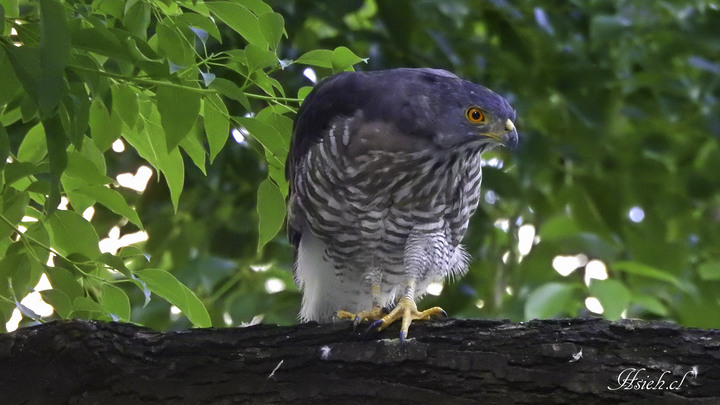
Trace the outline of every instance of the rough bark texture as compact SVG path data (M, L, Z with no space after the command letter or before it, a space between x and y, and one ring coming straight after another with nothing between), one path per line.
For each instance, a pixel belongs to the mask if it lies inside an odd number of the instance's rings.
M597 319L548 320L517 324L506 321L466 320L450 319L438 322L414 322L411 328L411 338L401 345L396 338L397 327L380 333L353 332L349 322L321 325L312 323L286 327L267 325L229 329L199 329L162 333L128 324L81 321L54 322L0 335L0 403L46 404L59 403L286 403L453 403L647 403L720 403L720 330L683 329L673 324L639 321L610 322Z

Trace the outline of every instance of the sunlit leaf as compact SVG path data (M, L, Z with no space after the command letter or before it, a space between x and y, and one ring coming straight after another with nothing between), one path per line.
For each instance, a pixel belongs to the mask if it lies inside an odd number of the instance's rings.
M257 195L258 227L259 234L258 245L258 251L262 250L263 246L275 237L282 227L285 217L285 203L283 195L277 187L269 179L265 179L259 186Z
M259 70L278 65L278 58L274 53L252 44L249 44L245 49L245 54L247 61L247 65L251 72L252 71Z
M271 49L275 49L282 38L284 27L284 19L281 14L272 12L273 13L265 13L258 16L260 30L264 39L269 45Z
M150 22L151 7L147 2L139 1L131 5L124 14L123 18L123 22L126 28L135 36L144 40L147 40L147 32Z
M116 316L121 320L129 322L131 310L129 299L125 291L118 287L107 283L102 285L99 297L99 304L109 313Z
M52 289L40 291L41 296L44 301L53 307L54 310L61 318L66 319L69 317L72 311L72 303L70 299L67 294L63 291L58 289Z
M73 315L79 312L87 312L90 318L94 319L103 318L107 313L106 309L98 303L91 299L84 296L80 296L73 299L73 312L70 314Z
M54 267L48 269L46 273L51 284L54 289L61 291L71 300L77 297L85 295L83 288L70 271L60 267Z
M678 288L683 290L687 290L686 286L678 279L673 275L646 264L628 261L616 261L610 266L611 270L620 271L666 282L672 284Z
M668 316L669 312L666 306L657 298L653 296L645 294L634 294L632 297L632 304L638 305L642 307L651 313L662 317Z
M250 106L249 101L247 97L237 84L234 83L229 80L221 78L217 78L210 84L210 88L215 90L224 96L234 100L240 102L243 107L249 110Z
M100 185L87 185L72 191L75 193L80 194L101 204L117 214L122 216L142 229L142 223L136 211L128 205L127 201L122 196L119 192L110 188Z
M698 268L698 272L702 280L720 280L720 261L715 262L710 262L701 264Z
M206 174L205 162L206 154L198 129L193 129L179 144L180 148L188 155L196 166L205 174Z
M45 130L42 124L37 124L30 129L23 139L22 143L20 145L17 155L17 159L22 162L38 163L44 159L47 154L47 146L45 136Z
M160 86L157 91L157 107L160 114L168 150L175 148L188 133L197 119L200 109L201 96L199 93L176 87L164 86Z
M80 179L86 184L99 185L112 183L113 180L100 171L98 167L79 152L72 151L67 153L67 166L63 175L71 176Z
M114 141L120 137L122 126L122 122L118 113L114 111L109 113L103 102L96 98L92 103L90 109L89 123L92 137L97 147L102 151L109 149L112 145Z
M121 85L112 88L113 106L113 110L117 112L119 116L130 128L134 127L139 114L139 107L137 97L137 93L128 86L126 85Z
M612 320L616 320L620 318L622 312L626 310L630 302L630 293L626 286L620 281L611 279L603 280L593 279L589 286L590 294L599 300L603 308L603 316L608 319Z
M561 315L566 315L570 314L569 303L573 300L577 287L572 284L553 282L542 285L531 292L525 304L525 319L529 320L534 319L542 319L555 317Z
M99 239L93 226L79 214L72 211L68 211L58 210L48 217L47 224L50 232L53 245L62 255L67 256L74 253L80 254L91 260L97 258L100 254L98 245Z
M335 73L344 71L351 70L352 66L365 60L358 56L346 47L339 47L332 51L332 68Z
M298 58L295 63L308 65L326 68L333 68L333 51L329 50L317 49L319 50L312 50L307 52Z
M228 117L228 112L227 108L220 97L214 94L206 97L204 104L203 118L205 133L208 141L210 157L210 162L213 162L218 153L225 145L230 134L230 123Z
M43 73L39 80L38 97L38 103L42 116L49 116L61 100L65 92L65 85L63 81L65 64L70 54L71 46L71 38L64 6L55 0L40 0L40 20L42 31L40 45L40 61Z
M218 29L216 25L213 20L207 17L203 16L199 14L191 13L183 13L182 15L178 16L176 20L178 23L182 23L186 24L192 28L199 29L208 34L220 42L222 42L222 38Z
M258 17L240 3L224 1L214 1L205 3L208 9L223 22L229 26L233 30L239 34L250 43L262 47L267 47L268 44L264 38L259 26Z
M11 188L6 188L0 195L0 213L7 221L0 221L0 239L7 237L15 232L15 227L19 224L25 213L29 200L29 196L27 192L21 192Z
M141 132L129 131L123 133L123 137L136 149L138 153L159 171L163 174L170 190L171 200L176 210L177 208L184 183L184 164L180 151L176 148L168 152L165 137L165 133L160 123L160 117L158 112L154 105L150 104L148 113L145 117L145 130ZM193 119L197 119L196 115Z
M180 309L195 326L202 327L208 327L212 326L209 314L203 304L191 290L177 280L173 275L166 271L158 269L149 269L135 272L136 276L140 278L147 286L149 290L163 298Z
M59 117L55 115L44 120L43 123L47 145L49 164L49 180L50 188L48 197L45 203L45 208L48 213L52 213L58 206L60 202L60 187L61 177L67 165L67 155L66 148L67 138L63 130Z

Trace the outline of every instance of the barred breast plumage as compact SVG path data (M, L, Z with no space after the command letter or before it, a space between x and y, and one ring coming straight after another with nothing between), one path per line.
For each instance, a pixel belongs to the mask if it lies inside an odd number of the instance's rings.
M471 95L455 101L456 94L434 94L433 91L456 91L469 83L443 71L405 69L384 75L376 73L339 75L319 86L305 103L296 123L288 174L291 184L288 206L288 223L291 240L297 246L296 281L303 292L301 320L329 320L338 308L357 313L378 305L391 306L403 295L414 300L422 295L430 282L467 272L468 257L461 245L470 218L477 208L481 178L480 153L498 144L496 140L476 135L472 125L443 125L438 116L445 116L448 108L464 119L465 109L479 96L497 95L479 86L466 89ZM297 132L314 133L312 142L305 142ZM398 78L413 79L405 84L387 80ZM504 115L511 111L505 102L499 104ZM508 117L500 115L506 133ZM380 296L373 296L371 286L377 286ZM338 93L339 86L350 94Z

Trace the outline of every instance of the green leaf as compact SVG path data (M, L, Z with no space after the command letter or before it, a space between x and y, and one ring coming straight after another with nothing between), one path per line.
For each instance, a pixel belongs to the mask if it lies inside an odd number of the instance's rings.
M265 49L252 44L249 44L245 49L245 55L248 67L251 72L274 66L278 64L278 58L274 53Z
M160 114L168 151L173 150L188 133L197 119L200 110L201 94L175 87L164 86L160 86L157 91L157 107Z
M258 224L259 236L257 249L259 253L266 244L275 237L282 227L285 217L285 203L283 195L276 185L267 178L258 187L257 200Z
M107 265L111 268L118 271L130 279L132 279L132 274L125 264L122 258L114 255L110 253L103 253L97 260ZM124 247L127 248L132 248L137 249L136 247Z
M98 315L106 315L107 313L104 307L99 304L91 299L83 296L78 296L73 301L73 311L70 316L77 314L79 312L88 312L91 319L105 318ZM81 315L86 316L86 313Z
M301 87L298 91L297 98L303 100L307 97L307 96L313 89L313 87L311 86L303 86L305 87Z
M139 106L136 92L133 89L126 85L120 85L112 88L113 111L117 112L122 121L126 123L131 129L135 126L139 113Z
M709 262L701 264L698 268L698 272L702 280L720 280L720 261L714 262Z
M196 166L206 175L205 161L206 153L201 139L200 138L199 130L195 128L181 141L179 145L182 149L191 159Z
M16 76L9 58L6 54L4 48L0 47L0 78L3 78L0 81L0 105L4 105L11 101L22 87Z
M55 0L40 0L40 22L42 31L40 45L40 60L43 73L39 81L39 94L38 106L43 117L50 116L64 95L66 88L63 80L65 65L71 51L71 38L64 6Z
M542 240L546 241L561 240L567 238L575 237L582 232L582 230L575 220L571 217L563 214L564 215L558 215L550 218L543 223L540 228L538 234Z
M71 254L75 253L80 254L91 260L96 259L100 254L98 245L99 239L94 227L80 215L72 211L58 210L48 217L47 224L51 235L52 245L61 254L66 257Z
M123 321L130 321L131 308L129 299L125 291L120 288L110 284L103 284L100 291L99 302L108 314L114 315L112 320L116 317Z
M0 239L8 237L15 232L15 227L19 224L25 213L26 208L29 202L29 196L27 192L21 192L11 188L6 188L0 196L0 214L9 222L13 225L12 227L4 221L0 221Z
M214 38L220 42L222 42L222 38L220 33L215 23L210 18L203 16L199 14L191 13L184 13L177 17L177 22L186 24L188 26L201 29L205 31Z
M176 65L185 66L194 63L194 54L189 42L182 32L179 27L174 24L169 18L165 18L156 25L158 48L158 52L166 57Z
M210 89L214 89L224 96L239 102L245 109L250 110L250 104L248 99L245 93L233 82L229 80L222 78L215 78L210 85Z
M63 319L67 319L70 315L72 311L72 303L70 299L66 293L60 290L54 289L44 290L39 292L43 300L44 301L53 307L54 311Z
M87 94L86 83L80 80L74 75L71 76L76 80L69 80L69 94L64 96L58 111L66 135L70 140L76 149L81 149L89 126L89 112L91 104L90 96Z
M203 119L206 137L208 141L210 157L211 164L217 155L227 142L230 134L230 122L227 108L220 97L217 94L207 95L204 101L203 108Z
M115 213L124 217L137 226L142 229L142 223L136 211L129 206L127 202L118 191L112 189L101 185L88 185L72 191L93 200L103 205Z
M53 288L53 289L61 291L71 300L77 297L84 295L84 289L70 271L60 267L54 267L47 269L46 274Z
M603 316L610 320L615 320L620 319L622 312L626 310L630 302L630 293L623 283L617 280L610 279L602 280L592 279L589 288L590 294L599 300L603 308Z
M648 311L656 315L665 317L669 315L669 312L665 305L657 298L653 296L644 294L635 294L632 298L632 303L640 306L644 308Z
M113 179L100 172L99 168L91 161L79 152L72 151L67 153L67 166L65 170L64 175L76 178L82 180L84 183L94 185L101 185L113 183Z
M267 48L268 44L265 40L259 26L258 17L254 14L246 7L236 2L219 1L205 3L208 9L218 18L232 29L243 37L249 43L254 44L263 48Z
M238 117L238 122L249 131L252 136L256 139L269 151L280 160L284 161L288 151L288 144L280 133L273 127L255 118L245 117Z
M0 124L0 173L4 169L7 163L7 159L10 153L10 147L9 138L7 133L4 127Z
M618 261L611 264L610 268L615 271L622 271L627 273L646 277L670 283L684 291L689 291L687 287L678 279L673 275L651 266L636 262L626 261Z
M265 13L258 16L260 30L263 37L271 49L276 49L282 37L284 28L284 19L282 15L278 13L273 12L271 13Z
M339 47L332 51L332 64L333 72L336 73L348 70L352 70L352 66L356 64L368 60L363 59L356 55L349 49L346 47Z
M128 31L137 37L143 40L147 40L147 32L150 22L151 8L149 4L143 1L137 1L124 13L123 22Z
M47 154L47 145L45 137L45 130L42 124L37 124L30 129L23 139L22 143L20 145L17 155L17 160L21 162L28 162L37 164L44 159Z
M171 274L166 271L158 269L148 269L135 272L135 275L140 278L152 292L163 298L180 309L195 326L202 327L208 327L212 326L210 317L204 305L191 290L181 283Z
M38 48L24 47L11 47L5 48L6 54L11 64L16 77L22 85L25 91L36 104L38 103L40 82L43 75L40 59L40 51Z
M573 298L577 289L576 285L556 282L551 282L542 285L530 293L526 302L524 311L526 320L551 318L563 314L568 314L569 305Z
M92 138L97 146L101 151L105 151L110 148L115 141L120 137L122 126L122 120L115 110L111 113L107 110L103 102L99 99L94 99L90 108L89 122Z
M56 209L60 202L60 190L61 176L67 165L66 142L67 139L65 135L59 118L55 115L44 120L43 123L47 145L49 165L50 188L48 197L45 203L46 211L50 214Z
M145 103L149 110L144 116L145 130L141 131L124 131L123 136L136 150L139 154L165 176L166 181L170 190L171 197L175 210L177 210L180 195L181 195L184 183L184 164L180 151L176 148L168 152L163 129L160 123L160 118L158 112L153 103Z
M319 49L317 50L313 50L306 53L299 57L295 62L296 63L320 67L327 68L333 68L333 51L327 50Z

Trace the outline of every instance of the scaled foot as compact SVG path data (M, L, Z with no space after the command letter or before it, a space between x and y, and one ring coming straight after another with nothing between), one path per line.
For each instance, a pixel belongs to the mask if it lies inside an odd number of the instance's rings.
M390 325L399 319L402 319L400 337L401 342L407 338L410 324L414 320L426 320L432 317L447 317L446 311L439 307L435 307L422 311L418 311L415 303L410 297L402 297L395 308L388 314L374 322L370 325L370 329L375 328L379 331Z
M353 313L342 310L340 310L335 313L335 317L338 319L349 319L353 320L354 327L358 325L361 321L376 321L381 319L388 314L385 308L378 306L374 306L371 310L358 312L359 313Z

